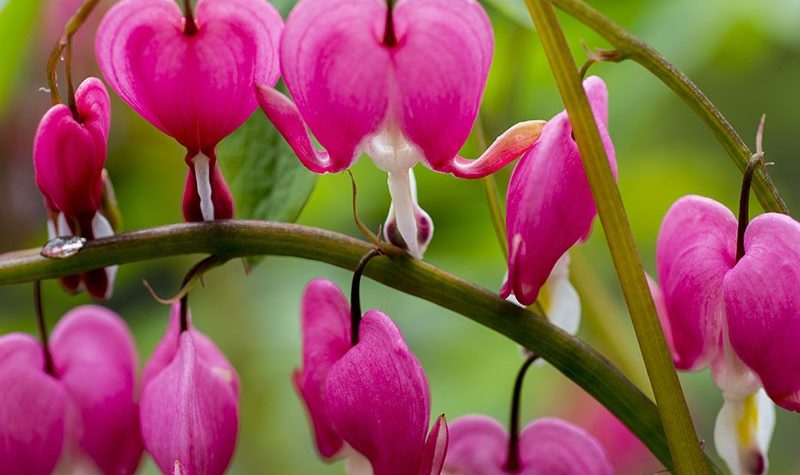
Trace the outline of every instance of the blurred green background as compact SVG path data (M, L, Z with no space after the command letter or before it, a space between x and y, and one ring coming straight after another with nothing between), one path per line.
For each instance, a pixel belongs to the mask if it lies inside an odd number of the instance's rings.
M613 1L592 1L597 8L659 49L694 79L751 145L760 115L767 113L765 148L775 182L793 210L800 206L800 165L797 142L800 105L800 0L677 0ZM191 306L196 326L213 338L238 370L242 380L241 431L231 474L343 474L343 463L326 464L317 459L304 411L290 383L290 373L300 362L298 307L303 286L312 277L326 277L347 288L350 274L323 264L288 258L268 258L248 276L238 261L214 271L192 293ZM674 199L693 192L735 205L741 175L694 114L662 85L634 63L594 65L590 72L604 77L610 90L610 129L618 152L619 184L646 266L654 273L654 246L661 218ZM45 57L65 20L78 3L74 0L0 0L0 252L41 245L45 239L45 211L33 180L31 149L33 131L49 103L44 74ZM512 381L522 360L516 345L460 316L367 280L362 287L364 308L379 307L394 318L427 371L432 390L433 414L446 413L449 419L477 411L506 421ZM181 221L180 201L186 172L182 147L144 121L112 94L113 112L108 168L115 185L127 231ZM490 140L516 121L551 117L562 108L552 77L521 0L497 0L485 2L496 32L495 56L481 115ZM417 167L420 202L435 220L436 232L425 260L490 289L498 289L506 269L493 232L480 181L460 180ZM619 362L634 381L642 381L642 367L601 229L597 224L591 240L573 252L573 275L587 310L580 335ZM164 296L176 290L184 273L200 256L126 265L119 271L114 297L106 304L126 318L135 336L142 364L160 339L169 310L152 299L142 284L145 279ZM611 431L599 424L596 408L565 378L546 365L529 372L524 392L523 419L557 414L594 430L610 450L620 473L654 473L661 469L633 446L616 451ZM352 219L349 177L341 174L321 177L298 222L358 236ZM722 400L706 371L681 376L706 451L713 455L713 423ZM352 169L359 184L361 218L373 228L383 221L390 202L384 176L365 158ZM771 474L800 473L796 442L800 436L800 419L780 409L770 454ZM34 330L31 285L0 287L0 333ZM91 42L100 11L76 39L75 77L97 74ZM51 326L66 310L89 301L85 295L68 298L54 281L44 284L46 309ZM604 41L568 17L561 17L579 62L586 58L580 43L606 48ZM497 175L504 190L511 167ZM476 146L468 142L463 153L476 157ZM157 473L151 462L146 460L142 473ZM286 15L291 1L276 4ZM103 0L99 9L106 10L112 2Z

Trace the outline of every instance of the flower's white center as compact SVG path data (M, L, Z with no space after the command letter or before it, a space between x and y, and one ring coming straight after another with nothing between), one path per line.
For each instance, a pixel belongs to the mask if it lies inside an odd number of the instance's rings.
M210 181L210 158L201 153L192 158L195 174L196 186L200 201L200 210L204 221L214 221L214 207L212 199L212 189Z
M728 465L734 475L761 475L767 472L767 453L775 423L775 407L762 388L757 391L742 398L732 397L728 393L724 394L724 404L717 417L714 433L715 443L718 452Z

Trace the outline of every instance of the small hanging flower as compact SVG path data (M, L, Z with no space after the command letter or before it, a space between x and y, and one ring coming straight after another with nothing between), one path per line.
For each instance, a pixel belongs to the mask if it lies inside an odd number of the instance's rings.
M533 121L517 124L499 137L479 159L473 161L458 156L476 118L492 58L494 39L488 16L476 0L402 0L396 5L379 0L301 0L289 15L281 45L281 70L295 103L267 84L258 87L258 98L262 109L292 147L303 164L316 174L347 170L362 152L369 155L378 168L387 172L397 230L412 255L421 257L425 240L419 241L419 211L415 201L409 170L419 162L436 171L466 178L476 178L491 174L514 159L535 141L543 122ZM310 129L325 151L315 150L305 126Z
M109 10L97 31L96 50L99 66L111 88L142 116L188 149L185 159L190 168L183 200L183 213L186 221L205 221L231 218L233 214L233 199L216 162L215 146L247 120L257 106L254 90L254 84L275 85L279 75L277 52L283 24L279 14L268 2L261 0L198 0L196 21L189 6L185 18L174 0L123 0Z
M225 357L209 338L192 327L188 309L181 310L181 304L174 304L167 331L145 367L142 384L141 409L142 435L146 449L162 472L177 475L221 475L226 471L235 448L238 429L239 378L236 372Z
M138 408L135 402L136 355L132 336L120 317L107 309L95 306L81 306L67 313L55 327L46 353L38 342L27 335L13 333L0 337L0 397L6 410L0 410L0 463L3 473L49 475L57 468L67 473L101 473L127 475L135 473L143 451L139 428Z
M525 153L512 174L506 198L507 208L506 225L509 251L507 279L499 293L505 298L513 294L520 303L529 305L535 302L543 285L559 259L576 243L588 238L594 218L597 212L578 149L566 111L562 111L547 123L535 144ZM616 165L614 149L607 130L608 123L607 88L601 78L593 76L584 80L584 86L615 177Z
M102 211L102 200L104 191L103 170L106 161L110 116L109 96L102 82L96 78L88 78L81 83L76 92L75 97L77 116L65 104L57 104L50 108L40 121L34 140L33 157L36 183L44 197L49 216L48 227L50 238L80 236L89 239L108 237L114 234L111 224ZM96 299L106 299L111 296L117 267L113 266L61 279L67 291L75 292L84 288Z
M351 312L343 293L330 281L319 279L310 282L304 292L301 312L303 335L303 369L294 373L295 385L308 410L315 433L319 452L326 460L347 455L349 475L440 475L447 447L448 433L444 416L439 417L429 433L430 391L425 374L419 362L406 346L399 331L390 318L375 309L365 313L358 326L358 343L352 344Z

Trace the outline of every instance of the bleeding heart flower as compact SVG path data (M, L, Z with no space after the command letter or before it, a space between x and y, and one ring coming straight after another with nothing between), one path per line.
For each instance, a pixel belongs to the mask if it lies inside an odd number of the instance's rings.
M187 309L186 328L182 330L180 304L174 304L167 332L145 367L142 384L141 409L142 435L146 449L162 472L177 475L219 475L226 471L235 448L238 429L238 412L239 382L237 373L225 357L209 338L192 327Z
M115 5L106 15L97 32L96 50L99 67L114 91L147 120L187 148L186 163L191 167L183 202L184 217L188 221L224 219L233 217L233 200L216 162L215 146L224 138L245 122L257 106L254 91L254 84L274 85L279 77L278 46L283 26L279 13L265 0L198 0L196 8L196 20L187 21L173 0L124 0Z
M262 109L291 146L303 164L316 173L338 172L348 168L362 152L367 153L378 167L389 173L389 185L399 230L412 255L422 256L416 230L417 222L408 169L420 162L437 171L467 178L481 177L492 173L514 159L534 142L543 124L540 120L518 124L499 137L479 159L472 161L458 156L476 118L492 58L494 40L490 22L483 8L474 0L403 0L392 6L381 0L301 0L289 15L281 45L281 68L285 82L295 102L267 85L259 87L258 98ZM306 130L306 124L325 150L316 151Z
M389 317L375 310L367 311L360 323L358 344L351 345L349 306L340 290L331 282L320 279L309 282L304 292L301 314L303 334L303 369L294 373L295 384L308 410L315 432L319 453L328 460L340 455L349 457L348 473L383 475L439 475L447 448L448 432L444 417L439 417L429 433L428 429L430 413L430 390L422 367L406 345L398 329Z
M136 356L132 336L120 317L106 309L94 306L81 306L66 314L56 326L49 344L53 362L53 373L48 375L42 346L28 335L12 334L0 337L0 391L4 405L0 413L0 466L9 473L50 474L56 466L69 473L78 466L109 474L133 474L138 467L142 452L137 405L135 399Z
M785 215L768 213L758 216L747 226L743 236L743 254L737 259L737 220L727 208L713 200L697 196L687 196L677 201L664 217L657 247L658 273L663 292L651 285L676 366L685 370L698 370L710 365L715 384L724 392L725 404L718 415L716 437L718 450L735 473L748 474L765 474L767 448L774 423L774 410L758 391L762 384L772 401L787 409L800 411L800 362L800 353L795 342L800 333L800 223Z
M81 83L75 94L77 118L67 105L59 104L50 108L40 121L34 140L33 157L36 183L44 198L49 213L48 228L50 238L79 236L89 239L108 237L114 234L111 224L102 213L102 196L104 191L103 170L107 153L107 142L110 124L110 107L108 94L101 81L96 78L88 78ZM95 299L105 299L111 296L117 267L113 266L61 279L67 290L74 292L85 288Z
M552 418L537 419L522 430L519 440L519 468L515 470L509 469L506 464L508 455L509 437L505 429L494 419L480 415L472 415L459 418L450 424L450 444L442 473L446 475L506 475L515 473L525 475L577 474L586 475L610 475L615 472L601 444L586 431L563 420Z
M525 306L535 302L541 288L559 259L574 244L588 238L597 211L585 173L577 144L572 136L572 128L565 110L547 123L537 141L518 163L511 177L506 198L507 207L506 226L509 243L508 277L500 292L504 299L512 294ZM604 81L593 75L584 81L584 86L615 177L617 172L614 149L607 130L608 123L607 90Z

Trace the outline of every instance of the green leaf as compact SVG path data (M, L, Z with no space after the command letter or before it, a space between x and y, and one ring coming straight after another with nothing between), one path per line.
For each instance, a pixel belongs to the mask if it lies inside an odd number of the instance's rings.
M41 2L37 0L0 0L0 62L3 66L3 72L0 76L0 114L1 116L15 82L18 78L18 73L24 69L22 65L29 45L28 39L32 37L31 33L35 23Z
M528 11L524 3L518 0L485 0L484 3L490 5L507 17L521 26L529 29L533 29L533 23L530 18Z
M296 221L313 191L317 175L304 168L292 150L260 110L257 110L244 125L224 140L218 148L219 163L228 182L235 199L237 218L290 222ZM248 259L249 264L256 264L256 260Z

